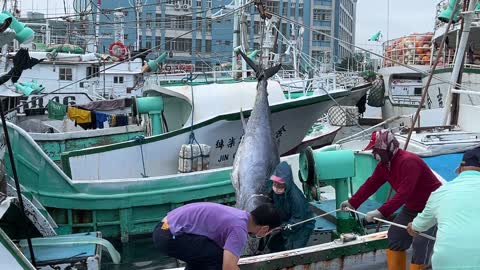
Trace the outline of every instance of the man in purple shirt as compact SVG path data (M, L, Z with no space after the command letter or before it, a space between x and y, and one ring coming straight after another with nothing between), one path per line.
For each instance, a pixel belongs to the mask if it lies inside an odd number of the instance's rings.
M154 246L169 256L186 262L186 270L198 269L205 270L221 269L225 270L238 269L238 261L245 247L249 233L262 237L275 228L281 225L281 218L277 209L271 204L262 204L250 213L245 211L224 205L212 203L191 203L173 210L158 224L153 233Z

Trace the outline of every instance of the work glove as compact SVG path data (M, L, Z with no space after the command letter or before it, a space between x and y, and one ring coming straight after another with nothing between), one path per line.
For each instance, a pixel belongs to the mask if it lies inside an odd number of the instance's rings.
M382 219L384 218L380 211L376 210L371 211L367 212L365 219L367 222L371 222L370 223L375 221L374 218L378 218Z
M346 211L346 208L355 209L348 201L347 199L346 201L345 201L340 204L340 208L342 211Z

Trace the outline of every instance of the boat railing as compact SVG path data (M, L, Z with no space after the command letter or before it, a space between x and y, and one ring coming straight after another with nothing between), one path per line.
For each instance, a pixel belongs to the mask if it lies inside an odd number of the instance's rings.
M472 64L466 63L465 65L464 63L464 68L473 69L480 69L480 64ZM443 65L442 67L447 69L452 68L453 68L454 65L453 58L452 58L451 62L448 63ZM480 55L479 56L480 58Z
M325 76L305 79L301 79L284 82L281 83L281 86L284 92L287 92L287 98L292 98L292 94L295 93L301 92L306 95L311 92L318 94L325 94L325 91L328 92L341 89L347 89L343 85L335 83L334 75L328 74L323 75Z
M400 119L412 119L413 115L397 115L399 116L394 116L385 120L378 124L365 129L359 132L352 135L339 140L334 144L342 144L351 141L355 140L360 137L364 139L366 139L370 137L371 131L381 127L383 128L386 125ZM400 129L399 127L396 127L392 128L388 128L393 131L393 130Z
M287 97L288 99L292 99L292 94L295 93L301 92L304 94L302 95L307 95L308 92L312 91L312 86L314 79L308 79L302 80L298 79L300 80L294 80L285 82L281 82L280 85L284 92L287 92Z
M337 85L338 85L345 88L351 88L363 83L364 83L364 79L360 76L359 76L357 72L336 72L336 81Z
M281 70L275 75L283 79L292 79L297 78L297 74L295 70Z
M185 81L190 79L190 75L194 80L196 82L203 83L210 83L227 80L235 78L241 79L243 73L248 77L252 75L253 71L251 70L213 70L213 71L179 72L169 72L153 73L145 76L145 86L152 84L159 85L163 83L184 83Z

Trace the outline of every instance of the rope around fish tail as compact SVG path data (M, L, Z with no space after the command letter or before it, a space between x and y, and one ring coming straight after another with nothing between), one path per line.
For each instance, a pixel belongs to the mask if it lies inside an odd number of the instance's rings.
M293 227L300 225L305 223L316 219L322 217L332 214L336 212L341 211L341 209L337 209L330 211L323 214L319 215L313 217L296 223L290 224L288 224L284 226L280 226L273 229L264 236L262 238L267 236L276 231L281 230L292 230Z

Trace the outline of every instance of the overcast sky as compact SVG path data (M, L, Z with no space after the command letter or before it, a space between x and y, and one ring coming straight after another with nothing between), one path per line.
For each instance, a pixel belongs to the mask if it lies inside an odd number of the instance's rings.
M64 9L63 0L21 0L19 2L22 13L22 15L31 10L37 11L42 13L47 14L47 9L49 17L65 15ZM73 0L65 0L67 8L67 12L71 12ZM109 1L105 0L103 1Z
M439 0L358 0L357 5L356 38L356 44L364 48L368 48L378 52L380 47L378 45L387 40L387 21L389 21L388 34L388 38L391 39L407 35L415 32L420 33L429 32L433 31L436 6ZM382 31L383 37L380 43L367 41L371 36L378 31ZM387 7L389 3L389 10Z
M399 37L410 34L414 32L426 32L433 31L435 8L439 0L358 0L357 7L356 38L356 44L367 49L372 49L379 52L381 43L369 42L368 38L381 29L383 35L382 42L387 39L387 32L390 39ZM48 17L59 16L64 15L64 11L63 0L19 0L23 14L32 9L47 14L47 5L48 7ZM72 6L73 0L65 0L67 7L67 12L72 12ZM389 16L389 31L387 31L387 19ZM387 11L387 3L389 3L389 14ZM111 0L102 0L105 1L113 1Z

